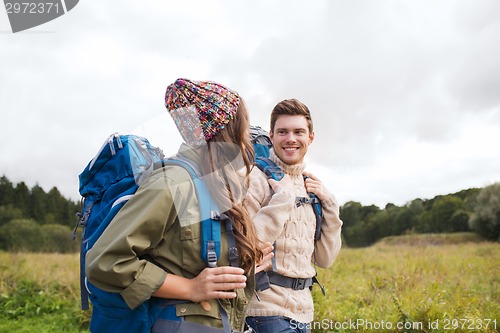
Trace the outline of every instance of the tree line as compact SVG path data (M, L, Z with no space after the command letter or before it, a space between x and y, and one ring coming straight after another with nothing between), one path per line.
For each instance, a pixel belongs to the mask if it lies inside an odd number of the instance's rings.
M38 184L30 188L23 182L13 184L7 177L3 176L0 179L0 250L13 251L48 252L56 252L65 253L79 251L79 241L73 241L71 235L77 219L75 215L80 209L80 203L64 198L56 187L46 192Z
M465 232L475 232L484 238L491 241L500 241L500 182L483 188L474 188L447 195L439 195L429 200L415 199L402 206L398 206L389 203L382 209L374 205L364 206L358 202L352 201L346 203L340 209L340 216L344 223L343 228L343 235L345 243L349 246L354 247L368 246L385 237L414 233L442 233Z
M447 195L439 195L431 199L415 199L402 206L388 204L382 209L375 205L363 206L360 202L351 201L344 204L340 209L340 216L344 223L342 232L344 241L347 246L356 247L369 246L384 237L414 233L446 233L472 231L491 241L500 241L500 182L483 188L474 188ZM30 188L23 182L14 184L3 175L0 179L0 250L11 251L55 252L75 252L79 250L79 241L74 241L71 236L77 220L76 213L80 211L81 204L66 198L54 187L46 193L38 184Z

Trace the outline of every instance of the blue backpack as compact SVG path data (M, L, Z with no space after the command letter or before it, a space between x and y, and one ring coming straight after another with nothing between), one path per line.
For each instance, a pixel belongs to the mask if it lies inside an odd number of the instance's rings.
M92 303L91 332L150 332L151 327L157 318L176 320L180 320L168 305L179 303L153 298L133 310L129 308L119 293L107 292L91 284L85 276L85 255L90 250L117 213L155 169L170 164L185 168L191 176L199 199L202 222L202 250L200 255L209 267L215 267L220 253L220 242L221 224L224 214L218 215L217 205L211 197L197 167L188 160L177 157L166 159L160 149L151 145L147 139L133 135L121 135L114 133L106 140L100 150L79 176L80 186L80 193L83 198L83 206L73 235L75 239L78 226L83 226L80 259L80 280L82 309L89 309L89 298ZM232 265L237 265L236 244L231 232L232 222L225 220L230 252L229 257ZM226 326L229 321L222 319Z

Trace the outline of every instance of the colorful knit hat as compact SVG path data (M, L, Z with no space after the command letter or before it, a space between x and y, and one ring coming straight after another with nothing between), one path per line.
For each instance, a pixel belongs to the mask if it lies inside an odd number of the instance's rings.
M240 99L238 93L227 88L217 83L209 81L193 81L186 79L180 78L167 87L165 98L165 105L177 126L185 142L193 146L198 146L203 144L221 131L230 120L234 118Z

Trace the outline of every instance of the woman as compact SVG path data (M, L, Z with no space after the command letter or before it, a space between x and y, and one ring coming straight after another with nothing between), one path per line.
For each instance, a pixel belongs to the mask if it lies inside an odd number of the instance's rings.
M226 232L226 228L221 227L220 244L220 254L215 268L208 268L200 255L201 222L199 203L191 177L183 167L169 164L155 171L123 208L119 212L87 255L87 276L92 284L107 291L120 293L131 311L148 302L148 309L153 332L212 332L243 331L246 308L254 293L254 275L256 263L264 256L258 251L255 231L247 210L242 203L250 171L253 152L248 136L249 123L247 109L237 93L215 82L178 79L166 89L165 104L184 140L177 156L196 166L218 206L222 223L229 220L234 233ZM233 233L238 254L237 267L232 266L227 255L231 242ZM94 333L100 329L94 326Z

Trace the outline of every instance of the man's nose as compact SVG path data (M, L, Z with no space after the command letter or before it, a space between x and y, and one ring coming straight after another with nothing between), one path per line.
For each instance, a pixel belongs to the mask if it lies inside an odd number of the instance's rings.
M291 132L287 133L286 137L286 141L289 142L294 142L296 141L296 137L295 133Z

